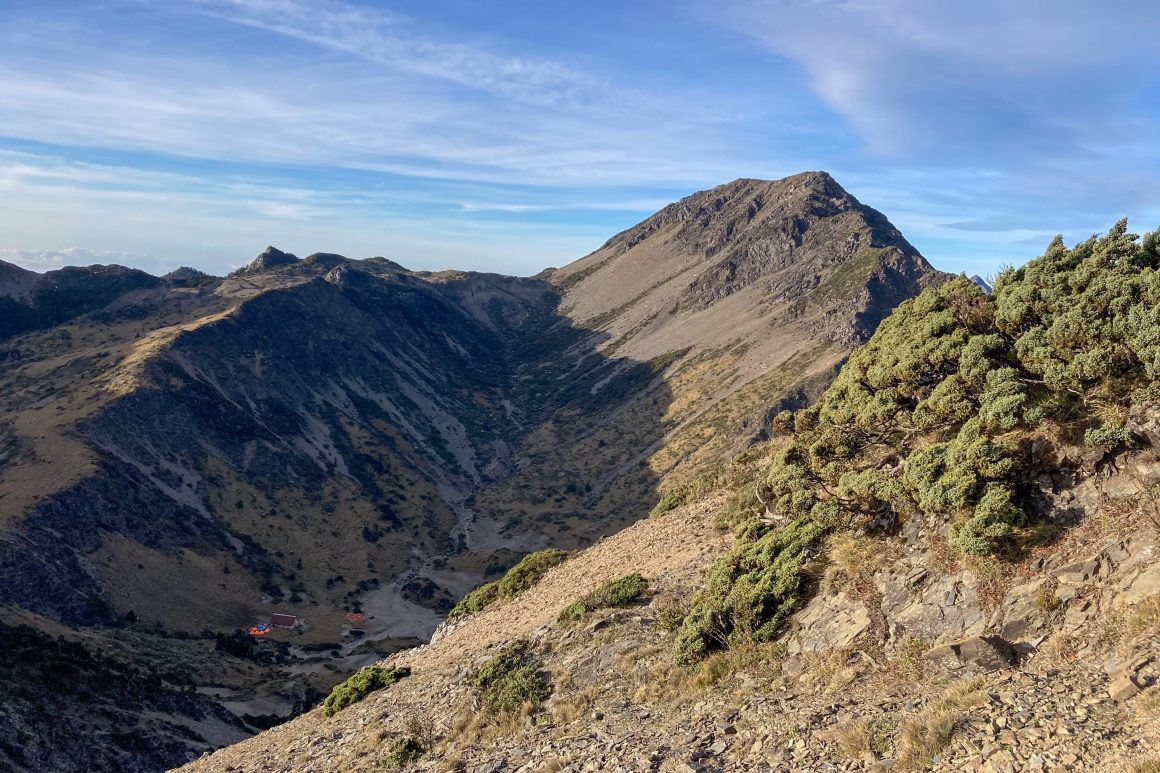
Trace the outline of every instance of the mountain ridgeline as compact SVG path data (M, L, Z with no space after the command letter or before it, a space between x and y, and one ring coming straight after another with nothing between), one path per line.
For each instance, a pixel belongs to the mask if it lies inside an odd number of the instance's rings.
M963 275L899 303L812 404L775 415L768 438L669 491L651 516L579 552L539 551L469 596L428 645L401 651L339 685L322 708L189 764L187 771L498 771L656 770L661 771L1118 771L1152 773L1160 769L1160 398L1160 230L1138 237L1123 222L1069 248L1058 236L1041 257L998 274L990 291Z
M859 203L825 173L807 173L776 182L741 180L678 201L569 266L524 278L455 271L417 272L384 258L354 260L327 253L300 258L273 248L223 279L185 268L160 278L121 267L70 268L38 275L0 262L0 600L0 625L11 640L69 642L68 658L94 673L89 699L122 718L135 687L101 688L106 653L117 660L119 685L148 684L152 694L148 733L111 732L103 713L36 704L20 670L6 672L0 695L23 708L23 723L0 730L0 761L18 768L150 770L176 764L306 709L348 672L427 639L458 599L534 550L582 548L645 517L660 496L767 437L779 411L802 408L826 388L838 366L898 303L945 281L881 214ZM243 633L276 613L294 616L297 628L254 638Z

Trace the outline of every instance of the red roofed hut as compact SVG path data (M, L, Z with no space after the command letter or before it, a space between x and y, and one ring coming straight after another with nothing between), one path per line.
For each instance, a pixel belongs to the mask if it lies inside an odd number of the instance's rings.
M271 625L281 628L294 628L298 622L296 616L287 614L276 613L271 615Z

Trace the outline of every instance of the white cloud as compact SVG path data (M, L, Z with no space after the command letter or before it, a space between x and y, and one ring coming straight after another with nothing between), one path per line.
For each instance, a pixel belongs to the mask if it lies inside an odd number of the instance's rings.
M1160 59L1153 37L1160 24L1160 5L1148 0L1109 4L1077 0L980 0L968 3L930 2L926 0L732 0L723 14L715 4L713 16L802 66L818 96L855 128L874 150L898 157L1005 163L1027 156L1039 158L1064 153L1091 155L1128 141L1142 128L1128 117L1128 104Z
M0 247L0 259L27 269L39 272L57 269L69 265L115 264L137 266L155 264L155 259L150 256L132 253L92 250L76 247L67 247L59 249L21 249Z

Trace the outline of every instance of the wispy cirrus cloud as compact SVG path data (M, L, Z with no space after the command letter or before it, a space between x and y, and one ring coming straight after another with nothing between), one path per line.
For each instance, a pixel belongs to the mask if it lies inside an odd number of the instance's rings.
M1134 215L1136 228L1153 228L1160 222L1160 155L1160 51L1152 40L1160 22L1160 5L1146 0L1129 0L1112 7L1083 0L983 0L971 3L932 3L921 0L730 0L703 7L702 14L798 67L814 92L860 139L865 151L846 155L842 177L860 195L884 211L930 255L970 270L1025 260L1057 232L1075 240L1105 229L1121 216Z
M415 30L415 24L407 17L377 9L334 0L307 2L300 0L193 0L190 7L226 20L286 36L349 55L395 70L442 80L540 106L548 106L577 101L591 101L610 90L600 79L550 58L497 53L476 44L438 40Z

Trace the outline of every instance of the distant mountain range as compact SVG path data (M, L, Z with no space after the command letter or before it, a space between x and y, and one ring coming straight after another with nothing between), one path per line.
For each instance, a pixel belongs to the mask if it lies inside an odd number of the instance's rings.
M21 670L9 671L0 691L25 708L21 727L0 730L0 759L16 767L159 769L277 721L307 706L348 671L427 638L456 599L533 549L583 547L645 516L662 493L764 437L776 412L803 404L827 385L837 367L898 303L944 280L882 214L861 204L824 173L806 173L778 181L738 180L672 204L575 263L526 278L456 271L418 272L383 258L355 260L327 253L300 258L272 247L225 279L184 267L161 278L113 265L34 273L0 262L0 490L0 626L23 642L61 635L82 647L75 658L93 701L117 715L149 710L149 732L101 734L113 721L69 703L51 709L28 702ZM126 683L149 682L159 709L132 698L133 690L101 688L101 652L125 663ZM300 628L256 638L238 633L278 612L297 616Z

